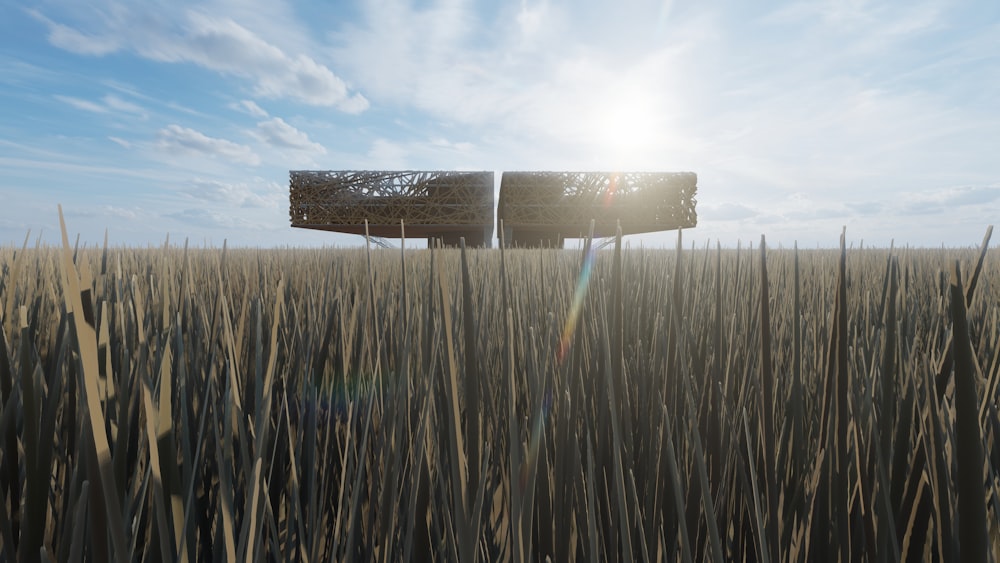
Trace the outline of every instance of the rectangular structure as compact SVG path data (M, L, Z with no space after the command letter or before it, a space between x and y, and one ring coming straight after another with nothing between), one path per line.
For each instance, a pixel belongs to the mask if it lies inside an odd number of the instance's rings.
M563 238L587 236L591 220L595 221L595 236L609 236L615 234L617 225L621 225L623 235L694 227L697 223L696 206L697 176L691 172L503 172L497 216L498 224L502 221L508 239L520 244L561 246Z
M369 235L383 237L399 237L403 234L399 223L404 222L406 236L417 238L441 238L447 243L457 243L458 237L465 237L470 245L487 245L493 236L494 172L416 171L290 171L290 218L292 227L316 229L364 235L367 220Z

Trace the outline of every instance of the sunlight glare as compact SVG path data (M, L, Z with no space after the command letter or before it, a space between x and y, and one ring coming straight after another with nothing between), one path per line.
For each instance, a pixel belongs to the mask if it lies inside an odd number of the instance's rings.
M593 127L595 143L612 164L619 165L624 161L634 161L643 155L655 152L662 120L656 105L648 94L637 88L620 94L602 102L594 113Z

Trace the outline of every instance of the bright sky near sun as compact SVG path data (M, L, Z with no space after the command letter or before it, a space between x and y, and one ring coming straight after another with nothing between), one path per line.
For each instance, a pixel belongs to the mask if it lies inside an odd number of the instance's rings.
M1000 217L1000 3L995 0L836 1L526 0L475 2L464 0L204 1L0 0L0 244L21 244L27 232L48 242L58 242L57 204L62 204L71 234L91 244L102 242L106 227L113 244L156 245L189 239L193 245L302 246L363 244L359 237L290 228L287 198L289 169L590 170L695 171L699 178L698 228L684 235L688 242L755 243L765 233L770 245L835 246L844 225L850 240L873 245L974 246ZM647 246L673 246L675 232L631 237Z

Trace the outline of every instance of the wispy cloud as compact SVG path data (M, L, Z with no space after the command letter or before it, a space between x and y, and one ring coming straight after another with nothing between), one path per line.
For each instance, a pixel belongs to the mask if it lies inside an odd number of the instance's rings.
M62 95L56 95L55 98L60 101L80 110L95 113L108 113L109 109L104 105L90 101L74 97Z
M146 117L146 111L140 106L132 102L123 99L118 96L112 94L108 94L102 98L103 104L110 109L119 112L131 114L142 117Z
M268 113L252 100L242 100L240 101L229 104L230 108L249 115L256 118L265 118L270 117Z
M245 229L250 225L225 218L235 209L248 221L286 227L284 184L288 168L599 169L698 171L700 232L724 239L804 240L820 229L822 244L834 244L842 224L866 238L875 233L917 240L960 240L1000 214L995 151L1000 75L993 71L1000 46L1000 24L982 16L980 6L936 0L785 0L763 4L724 0L720 3L632 0L610 8L595 0L524 0L488 3L448 0L361 0L346 4L224 0L159 2L143 6L112 0L51 0L16 14L36 27L32 43L0 57L0 103L31 109L0 124L0 165L22 186L55 170L79 178L81 189L92 180L121 193L139 177L147 192L135 195L138 208L157 210L127 222L136 225L168 213L200 233ZM149 197L164 197L163 205L148 205Z
M163 213L163 217L170 218L200 229L214 230L219 229L230 232L234 230L263 231L274 230L276 226L259 221L255 221L243 216L239 216L223 210L208 209L200 208L188 208L178 211Z
M149 181L163 180L164 175L163 171L133 166L118 166L87 162L81 162L81 158L71 155L64 155L55 154L42 158L0 157L0 166L13 170L36 171L46 173L57 171L73 174L100 177L110 177L133 178Z
M713 221L737 221L749 219L758 216L760 212L745 205L733 203L723 203L715 206L702 206L701 213L704 220Z
M260 164L260 157L249 147L225 139L210 137L196 130L172 124L158 132L156 147L170 154L187 154L211 157L222 157L231 161L255 166Z
M281 187L273 183L258 182L254 187L247 183L237 183L198 178L191 182L192 188L185 190L186 194L196 199L220 203L236 208L274 208L283 202L285 196Z
M215 71L250 78L255 81L255 90L258 95L270 98L289 98L320 106L333 106L350 113L364 111L368 106L367 100L359 94L351 94L343 80L326 67L305 54L290 55L231 19L190 11L180 32L159 37L158 41L136 46L142 55L155 60L169 62L191 62Z
M109 136L108 139L125 149L131 149L133 145L131 142L116 136Z
M904 215L914 215L937 214L962 208L976 207L980 209L992 207L1000 207L996 202L1000 202L1000 185L991 185L989 186L959 186L938 190L927 190L914 193L904 201L898 203L898 212Z
M130 114L145 119L147 115L146 111L140 106L113 94L104 95L99 101L93 101L71 96L61 95L54 95L56 99L77 109L89 112L102 114L115 113L121 113Z
M138 207L122 207L110 205L106 205L102 208L106 216L122 220L134 220L138 218L142 212Z
M314 153L323 154L327 151L323 146L310 140L307 134L290 125L280 118L276 117L269 120L258 123L253 135L263 142L276 147L294 149Z
M346 83L329 68L306 53L289 53L233 19L194 9L179 12L167 12L154 19L144 11L132 10L121 4L108 9L112 14L101 21L93 32L84 33L68 25L55 21L36 10L29 12L49 28L48 40L55 46L78 54L100 56L123 50L132 51L150 60L172 63L191 63L223 74L245 78L253 81L255 94L262 97L291 99L317 106L332 106L348 113L358 113L368 109L368 101L362 94L350 91Z
M45 24L50 29L47 38L52 45L80 55L103 56L114 52L122 48L118 41L112 34L88 34L53 20L47 17L37 10L26 10L32 16Z

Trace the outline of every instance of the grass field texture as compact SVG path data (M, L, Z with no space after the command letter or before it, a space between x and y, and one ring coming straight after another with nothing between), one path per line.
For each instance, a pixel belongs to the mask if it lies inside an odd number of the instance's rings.
M1000 381L1000 267L987 232L981 247L956 250L846 248L838 250L690 247L675 250L621 249L619 244L573 250L232 249L75 247L64 238L63 247L0 247L0 499L0 559L11 561L226 560L695 561L990 560L1000 548L1000 416L996 410Z

